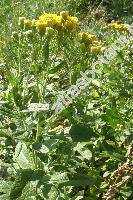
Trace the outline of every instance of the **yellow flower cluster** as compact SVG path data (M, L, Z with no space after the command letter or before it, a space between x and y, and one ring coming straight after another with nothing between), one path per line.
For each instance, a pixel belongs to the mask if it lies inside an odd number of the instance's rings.
M52 132L57 132L63 130L64 127L61 125L58 126L48 131L49 133Z
M103 27L103 29L104 31L109 30L115 30L124 31L128 31L127 27L123 24L113 23L108 24L107 26Z
M41 16L40 17L36 24L36 27L38 27L38 22L40 23L43 24L44 27L48 26L54 28L54 29L58 29L65 30L69 28L74 31L76 31L78 23L78 19L75 17L69 16L68 12L67 11L64 11L60 12L60 15L48 13L45 13Z
M98 54L103 54L105 50L105 47L99 46L91 46L91 53Z
M64 28L65 29L69 28L74 31L76 31L78 23L78 19L79 18L75 17L68 16L67 20L65 21L63 29Z
M73 32L75 32L77 29L78 23L78 19L75 17L69 16L68 12L67 11L64 11L60 12L60 15L49 13L44 13L44 14L40 16L38 20L31 20L27 19L24 17L20 17L19 20L19 25L23 27L25 29L30 29L34 28L40 32L41 34L52 35L54 31L54 30L63 31L69 30Z
M76 33L77 36L80 42L80 47L83 52L87 51L94 54L101 54L104 52L105 48L101 46L101 42L97 40L96 36L93 34L82 32L77 33L78 21L79 20L75 17L69 15L68 11L61 11L59 15L50 13L44 13L44 14L40 16L38 20L33 19L33 20L26 19L25 17L20 17L19 20L19 25L25 29L27 31L23 34L30 38L32 35L32 31L36 31L37 30L41 35L45 35L47 37L52 37L55 32L58 33L65 33L67 36L67 33Z
M101 46L101 42L97 40L96 36L95 35L84 32L80 32L79 34L78 32L78 37L80 42L80 46L81 50L86 51L88 51L95 54L102 54L104 52L105 48Z
M93 42L96 38L96 36L92 34L89 34L85 32L80 32L79 34L78 32L78 37L81 42L88 44L89 42L89 44Z
M61 18L61 16L57 16L56 14L46 13L42 15L42 17L41 15L39 19L35 24L35 26L38 28L42 27L40 26L44 27L44 29L47 27L55 28L59 28L60 27L62 23Z

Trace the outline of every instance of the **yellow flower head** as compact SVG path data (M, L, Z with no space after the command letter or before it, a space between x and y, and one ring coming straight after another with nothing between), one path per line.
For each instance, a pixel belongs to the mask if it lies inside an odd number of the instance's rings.
M95 38L96 40L96 36L92 34L89 34L85 32L80 32L79 34L78 32L78 37L81 42L90 42L94 41Z
M92 44L95 46L100 46L101 45L101 41L94 40Z
M112 27L115 29L123 31L123 30L127 30L127 27L123 24L112 23Z
M80 41L86 41L87 37L88 39L88 34L84 32L80 32L79 34L78 32L78 37Z
M62 130L63 128L63 126L61 125L58 126L48 131L49 132L57 132Z
M40 16L39 20L40 18L40 22L41 21L44 23L46 23L46 26L53 27L53 28L57 28L61 27L62 23L62 17L57 15L58 14L45 13L44 15Z
M62 23L62 19L61 16L57 16L52 20L53 26L54 28L58 28L61 27Z
M66 22L65 20L64 27L66 28L70 28L75 31L76 31L78 24L78 18L76 17L72 17L68 16Z
M122 31L127 31L128 30L126 26L127 25L115 23L111 23L107 25L108 26L103 27L104 32L105 31L109 29L111 30L111 29L115 30L113 29L117 30Z
M105 48L100 46L91 46L90 51L91 49L91 53L98 54L102 54L105 50Z
M48 13L44 13L43 15L38 18L42 21L46 21L45 22L48 20L52 20L58 15L56 14Z
M39 20L35 22L35 26L37 29L41 34L45 33L46 27L46 23L45 23L40 20Z
M91 46L91 52L94 53L99 53L101 49L101 46Z
M101 52L99 53L103 54L105 52L106 48L105 47L101 47Z
M40 19L44 24L45 22L47 26L52 26L53 24L54 19L58 16L55 14L48 13L44 13L44 15L40 16L39 20Z
M88 34L88 39L94 41L92 40L96 39L96 36L92 34Z

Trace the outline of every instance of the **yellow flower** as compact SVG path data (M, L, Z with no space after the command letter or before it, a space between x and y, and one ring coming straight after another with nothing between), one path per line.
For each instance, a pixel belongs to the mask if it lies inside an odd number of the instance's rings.
M92 94L93 98L98 98L99 96L98 92L96 91L95 90Z
M99 46L92 46L91 48L91 52L94 53L98 53L100 51L101 47Z
M39 17L40 20L46 22L48 20L53 20L57 15L58 14L45 13L43 15Z
M79 34L78 32L78 38L82 41L86 41L88 37L88 34L84 32L80 32Z
M92 42L93 47L94 46L100 46L101 45L101 41L95 40Z
M35 26L37 29L41 34L45 33L46 29L46 23L45 23L40 20L39 20L35 22Z
M127 31L128 30L126 26L127 25L115 23L111 23L107 25L108 26L103 27L104 32L105 31L109 29L114 29L122 31Z
M101 47L101 52L99 53L103 54L105 52L106 48L105 47Z
M66 22L65 20L64 27L66 28L70 28L74 30L74 32L77 28L78 24L78 18L76 17L72 17L68 16Z
M78 32L78 37L81 42L83 42L88 43L86 42L91 43L96 39L96 36L95 35L84 32L80 32L79 34Z
M91 46L90 51L91 49L91 53L95 53L96 54L104 52L103 51L103 47L99 46Z
M49 132L57 132L62 130L63 128L63 126L61 125L58 126L48 131Z
M55 28L56 29L60 29L61 31L65 30L64 31L68 28L72 29L73 31L77 31L76 30L78 23L78 19L75 17L73 17L69 16L68 11L64 11L60 12L60 15L49 13L45 13L39 17L39 21L40 21L45 24L46 24L47 27Z
M39 18L42 22L46 23L47 26L53 26L54 21L55 23L55 19L57 16L57 14L46 13L43 15L39 17L41 18Z
M40 16L39 20L40 18L40 22L41 21L44 23L46 23L46 26L54 27L55 28L59 28L62 24L62 17L57 15L58 14L45 13L44 15Z
M116 23L112 24L112 27L119 30L127 30L127 27L123 24L119 24Z
M88 34L88 40L90 41L94 41L96 38L96 36L92 34Z
M58 28L61 27L62 23L62 19L61 16L56 16L53 20L53 22L52 20L53 26L54 28Z

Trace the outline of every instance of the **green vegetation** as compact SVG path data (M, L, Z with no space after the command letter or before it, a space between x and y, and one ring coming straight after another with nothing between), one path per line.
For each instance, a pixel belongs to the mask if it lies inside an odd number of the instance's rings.
M35 1L31 0L27 1L9 0L1 0L0 5L0 122L0 199L5 200L82 200L129 200L133 199L133 147L132 122L132 54L132 10L130 0L113 1L63 0L47 1L39 0ZM114 21L119 19L121 22ZM110 23L110 20L115 20Z

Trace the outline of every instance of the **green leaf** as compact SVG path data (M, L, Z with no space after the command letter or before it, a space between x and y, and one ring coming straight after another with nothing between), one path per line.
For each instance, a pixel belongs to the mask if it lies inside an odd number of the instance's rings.
M53 69L50 69L50 73L52 74L56 73L61 70L64 66L66 67L67 66L67 62L64 60L56 62L55 61L55 65Z
M30 180L31 177L33 173L33 170L29 169L25 169L24 171L23 169L17 177L14 183L10 193L10 200L14 200L21 196L23 191L23 190L27 184Z
M20 167L23 169L25 169L32 168L33 162L32 164L32 159L29 151L25 143L23 143L19 142L16 147L15 149L15 153L13 159L19 166Z
M0 180L0 193L3 194L8 194L12 183L11 181Z
M1 129L0 132L0 137L12 138L11 137L11 131L6 129L1 130L3 129Z
M32 175L30 180L32 181L41 180L42 179L44 175L44 171L42 170L35 170Z
M91 185L95 184L95 178L92 177L92 176L84 174L75 174L71 177L69 177L69 180L65 181L65 180L59 185L61 186L84 186Z
M81 156L85 159L90 160L92 158L92 154L90 150L85 150L83 151L84 150L80 151Z
M58 142L58 140L56 139L48 139L50 140L46 140L42 143L35 143L33 144L33 148L37 151L43 153L47 153L52 150L55 149Z
M132 193L132 188L128 187L124 187L120 189L120 193L125 197L130 197Z
M16 85L13 87L13 91L14 101L16 105L16 106L21 107L22 105L22 97L20 93L20 85Z
M107 109L106 112L106 119L109 124L114 128L117 127L117 124L121 124L123 122L120 115L119 114L116 108L114 107L110 108L112 109Z
M73 125L70 130L69 133L70 134L73 141L76 142L85 142L90 141L91 138L95 136L96 136L96 135L93 130L92 128L86 126L80 125Z
M59 193L58 195L58 191L56 187L52 186L48 194L49 200L57 200Z
M84 147L87 143L88 142L84 142L80 143L80 141L74 149L76 151L78 151L83 158L84 159L90 160L92 158L92 154L90 150Z

